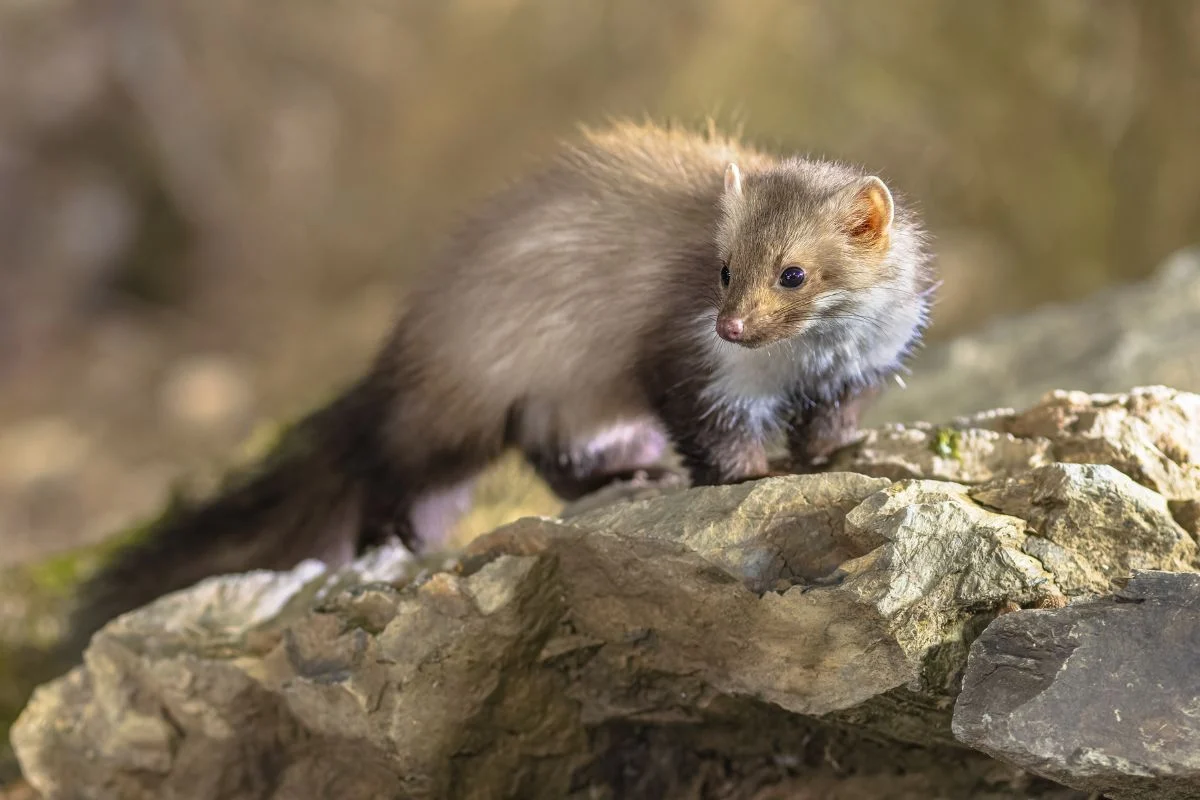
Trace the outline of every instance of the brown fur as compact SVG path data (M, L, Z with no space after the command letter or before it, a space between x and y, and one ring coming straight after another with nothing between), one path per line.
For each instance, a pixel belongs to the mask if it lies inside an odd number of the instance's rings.
M218 571L286 567L309 555L335 563L393 535L414 547L437 547L477 474L508 448L518 448L561 497L576 497L616 478L657 465L673 446L695 484L741 481L768 473L765 445L772 434L791 428L791 449L803 463L854 423L852 398L897 370L925 321L927 277L920 228L881 182L845 165L774 157L714 134L624 123L584 133L541 170L500 192L475 212L413 285L396 326L367 375L343 398L305 423L311 448L165 525L144 545L127 551L85 591L76 628L85 634L113 614ZM745 317L748 346L724 343L713 334L718 313ZM803 264L809 278L799 290L779 287L779 269ZM730 265L731 285L720 284L722 264Z

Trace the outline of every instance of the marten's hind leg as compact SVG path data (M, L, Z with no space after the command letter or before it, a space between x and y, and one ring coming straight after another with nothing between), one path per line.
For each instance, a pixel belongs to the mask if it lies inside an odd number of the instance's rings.
M409 457L420 455L402 469L383 469L372 474L365 504L359 543L359 551L373 548L395 538L412 551L420 553L439 550L448 545L458 523L470 508L477 478L501 450L500 438L496 437L495 442L483 447L472 440L471 446L422 452L410 448Z
M382 545L393 539L398 540L407 548L418 553L440 550L448 544L457 525L470 508L478 470L466 471L456 479L426 485L398 484L381 487L366 510L359 539L359 552Z
M664 460L669 450L667 437L663 431L649 422L638 421L619 424L588 437L523 448L527 458L539 475L560 498L566 501L573 501L615 482L641 479L651 483L676 474Z

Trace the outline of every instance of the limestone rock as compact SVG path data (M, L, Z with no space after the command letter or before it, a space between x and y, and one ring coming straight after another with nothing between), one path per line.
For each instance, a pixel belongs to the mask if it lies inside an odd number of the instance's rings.
M1200 639L1200 574L1141 573L1117 596L1057 610L1031 610L1005 615L994 621L972 645L962 691L954 713L954 733L967 744L1068 785L1119 800L1169 800L1200 797L1200 719L1195 712L1197 693L1197 643Z
M476 797L455 781L485 778L481 786L535 796L541 778L532 753L526 772L510 778L499 771L526 739L535 739L541 759L580 747L577 730L565 726L575 712L546 684L554 675L529 669L554 623L557 600L548 561L506 557L466 579L440 573L405 596L387 582L366 581L343 593L326 594L362 564L330 577L314 562L283 574L259 573L211 580L115 621L96 638L83 667L35 694L28 711L34 722L17 724L12 738L33 785L46 797L178 798L440 796ZM398 548L375 562L401 575L410 557ZM56 741L56 747L28 749L41 736ZM450 757L458 757L462 771L440 769ZM499 728L509 732L507 740L493 738ZM306 613L315 600L322 612Z
M1107 464L1074 464L1056 463L974 488L970 493L976 501L1027 521L1043 540L1027 544L1028 551L1044 563L1053 563L1060 587L1069 594L1110 592L1110 581L1124 579L1133 571L1151 569L1189 571L1197 558L1196 542L1174 519L1164 497L1140 485Z
M1023 728L955 709L965 669L977 689L989 680L979 652L998 636L1055 644L1040 626L1076 613L1096 629L1141 607L1108 599L1134 570L1194 570L1198 561L1190 480L1200 454L1192 425L1199 420L1197 396L1153 386L1111 397L1056 392L1026 411L1000 410L936 425L895 426L873 432L838 455L828 471L715 487L633 481L571 505L557 518L529 517L482 536L450 559L415 561L403 550L384 548L333 574L311 563L290 572L217 577L120 618L97 634L81 667L39 689L13 729L12 740L28 780L47 798L76 798L559 797L755 797L751 788L851 776L879 797L1081 798L1053 780L1079 780L1075 751L1046 749L1033 722ZM1090 773L1085 788L1132 786L1146 769L1183 776L1185 761L1155 762L1112 746L1105 772ZM1136 637L1143 654L1180 652L1175 630L1156 617ZM914 777L912 783L888 782L897 771ZM1186 710L1188 694L1167 701ZM1120 698L1115 682L1103 702ZM1074 652L1092 652L1080 637Z
M64 621L70 605L72 591L103 562L115 546L128 542L140 534L136 529L120 533L106 544L80 547L31 564L0 568L0 786L20 774L9 744L9 728L37 685L55 677L66 668L56 656L55 647L64 630Z
M1200 499L1200 395L1152 385L1113 395L1090 395L1076 391L1055 391L1029 410L1006 421L1005 430L1019 437L1052 437L1056 460L1073 462L1109 464L1171 500Z
M752 591L761 592L775 587L781 581L786 584L825 577L856 551L855 543L842 540L845 515L873 494L888 486L889 481L851 473L832 473L824 476L783 481L770 479L725 488L627 499L624 504L609 504L582 514L570 510L564 518L572 527L618 534L636 527L639 537L681 543L745 582Z
M947 743L949 707L898 726L874 710L882 697L922 695L931 707L944 685L926 686L930 654L961 641L963 625L1004 597L1031 598L1050 576L1022 550L1025 524L972 503L961 484L886 481L857 474L780 477L737 486L702 488L600 508L563 521L525 519L478 540L457 567L413 579L406 560L367 576L361 563L333 577L313 563L289 573L216 578L120 618L98 633L81 668L39 690L14 729L13 740L29 781L48 797L312 797L347 796L562 797L579 769L593 761L588 737L614 724L692 725L722 722L747 738L746 721L764 706L785 717L863 719L862 730L935 746Z
M1007 432L988 429L986 419L972 419L941 427L930 423L892 424L865 431L857 443L834 456L832 469L855 471L894 479L909 478L927 478L972 484L1053 462L1052 443L1044 437L1019 437Z
M921 619L921 626L894 628L905 650L918 657L938 643L954 617L961 615L963 609L998 606L1004 599L1034 601L1036 589L1049 590L1053 578L1037 560L1023 553L1026 523L1017 518L993 513L971 502L963 486L931 481L900 482L868 498L847 516L848 535L864 544L882 542L861 557L842 565L848 576L842 587L876 607L884 618L903 620Z
M1200 498L1183 500L1169 501L1168 506L1176 522L1195 539L1200 538Z
M958 418L941 427L927 423L893 424L865 432L859 441L835 455L831 468L887 477L934 478L965 483L981 483L1056 462L1110 465L1173 502L1200 499L1200 395L1152 385L1112 395L1055 390L1022 412L1000 409Z

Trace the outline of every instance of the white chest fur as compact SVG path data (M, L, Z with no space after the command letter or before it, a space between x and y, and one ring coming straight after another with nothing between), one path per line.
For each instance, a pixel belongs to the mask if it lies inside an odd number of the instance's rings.
M921 309L895 308L884 314L886 291L860 293L859 314L814 320L790 339L758 349L749 349L721 340L712 329L711 315L700 331L711 376L703 395L712 413L731 414L761 435L773 432L786 421L783 416L787 402L796 394L817 398L844 385L864 384L896 368L919 320Z
M799 348L790 342L757 350L751 350L722 340L709 330L704 337L712 377L704 392L704 398L710 405L710 413L733 414L760 434L769 432L782 424L781 411L791 392L798 386L804 372L804 359Z
M752 350L729 343L714 337L711 346L715 370L711 387L716 393L731 399L755 400L784 395L795 386L801 375L804 358L800 357L799 349L788 342L756 350Z

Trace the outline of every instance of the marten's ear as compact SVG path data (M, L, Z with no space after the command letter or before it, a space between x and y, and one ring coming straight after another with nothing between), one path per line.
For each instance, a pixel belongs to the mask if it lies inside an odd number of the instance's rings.
M845 223L846 230L853 239L871 244L883 241L890 229L893 220L894 208L893 199L890 191L881 179L875 176L868 176L856 184L852 189L853 193Z
M732 162L727 165L724 177L724 185L725 191L733 196L740 196L742 192L741 172L737 164Z

